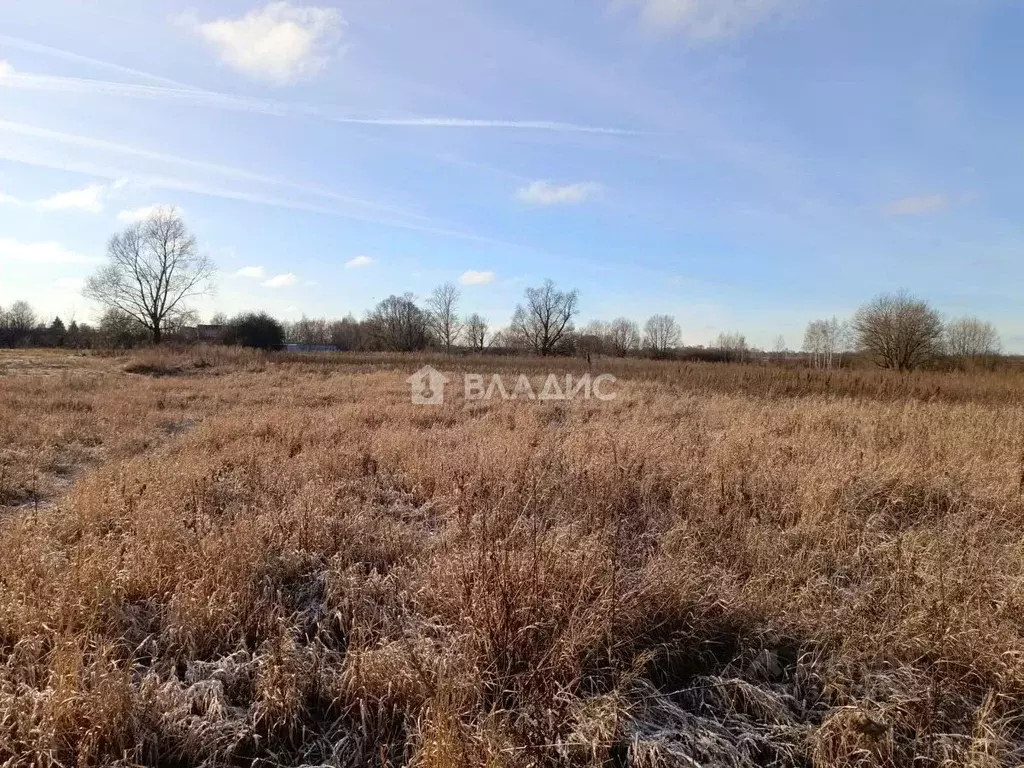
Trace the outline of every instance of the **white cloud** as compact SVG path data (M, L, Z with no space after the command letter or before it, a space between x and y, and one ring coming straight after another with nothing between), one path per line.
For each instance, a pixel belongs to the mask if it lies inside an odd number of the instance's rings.
M292 273L283 274L277 275L265 281L263 285L267 287L286 287L294 284L298 279L296 275Z
M946 208L950 203L944 194L933 194L904 198L893 202L883 207L886 213L896 216L918 216L936 212Z
M0 78L2 78L14 74L14 69L12 65L6 60L0 59Z
M460 282L464 285L481 285L493 283L497 277L496 273L492 271L482 271L468 270L461 275Z
M628 4L638 6L640 22L644 27L665 32L679 32L694 41L707 41L735 37L763 22L782 9L790 0L623 0Z
M119 221L132 223L147 220L161 209L169 206L154 204L120 211L117 216ZM182 213L181 209L177 209L178 213Z
M374 259L365 255L361 255L351 259L345 263L345 268L359 268L369 266L374 263Z
M537 180L517 190L517 198L524 202L541 205L576 204L584 202L597 196L602 190L602 186L594 182L582 182L560 185L543 180Z
M40 264L89 264L94 263L99 260L70 250L60 244L52 241L29 243L19 241L12 238L0 238L0 262L11 261L28 262Z
M258 279L263 279L266 275L266 271L264 267L260 266L247 266L237 270L234 274L238 277L244 277Z
M7 194L0 192L0 204L24 205L45 210L77 210L94 213L98 213L103 210L105 200L108 195L108 186L101 184L93 184L80 189L57 193L47 198L33 201L29 201Z
M74 189L46 197L41 200L26 200L0 192L0 205L25 205L35 208L40 208L45 211L85 211L89 213L100 213L103 209L103 205L108 193L106 185L102 184L91 184L81 189Z
M313 6L294 6L287 2L272 2L260 8L253 9L236 19L221 19L205 23L190 22L196 32L217 50L222 61L240 72L256 79L279 85L285 85L316 74L324 68L337 41L345 21L336 9Z
M81 189L56 194L48 198L37 201L35 205L45 210L67 210L71 209L97 213L103 211L106 186L99 184L93 184Z

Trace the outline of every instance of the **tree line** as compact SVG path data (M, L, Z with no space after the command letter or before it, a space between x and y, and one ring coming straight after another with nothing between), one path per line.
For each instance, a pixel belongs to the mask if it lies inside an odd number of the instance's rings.
M925 301L912 296L906 290L895 293L881 294L863 306L848 320L840 320L836 317L811 321L806 328L802 350L813 367L832 368L841 366L845 357L858 354L871 360L880 367L903 371L949 363L962 367L992 367L1003 353L998 330L992 323L973 316L967 316L944 321L941 313Z
M740 363L753 357L781 360L793 357L780 336L770 354L750 349L743 333L722 332L711 347L683 347L679 322L669 314L654 314L642 325L626 316L576 327L580 298L577 289L564 290L548 279L541 286L527 287L508 324L497 329L481 314L459 314L461 292L452 282L436 287L422 303L409 293L386 297L360 320L351 315L339 320L306 318L285 324L264 312L246 312L231 318L216 314L208 328L214 335L203 340L267 349L280 349L288 344L344 350L411 352L432 348L446 351L530 353L542 356L573 355L643 356L664 359L684 357ZM87 281L83 294L105 308L97 327L71 322L67 327L59 317L47 324L39 320L27 302L17 301L6 311L0 306L0 346L130 347L143 343L195 340L198 317L190 301L209 292L215 270L174 208L164 208L110 238L106 263ZM992 324L971 316L945 322L939 312L924 301L903 292L878 295L847 320L829 319L810 321L805 332L801 358L816 368L840 367L854 353L884 368L906 371L947 361L992 364L1002 352L998 333Z
M77 322L73 319L66 323L59 315L50 320L40 317L27 301L14 301L7 310L0 306L0 348L35 347L49 347L73 349L117 349L130 348L153 342L152 332L132 317L120 311L109 309L103 312L98 323ZM162 338L182 342L190 339L189 325L169 324L163 330ZM184 320L193 319L197 316L193 313Z
M359 320L351 315L339 320L305 317L294 322L278 323L264 313L247 313L232 319L220 314L213 319L225 343L238 343L270 349L291 344L311 348L331 347L343 351L381 351L410 352L426 350L534 354L542 356L569 355L641 356L662 359L679 358L683 352L680 326L673 316L662 314L651 316L643 326L624 316L609 322L593 321L579 329L575 323L578 313L578 291L561 289L548 279L541 286L525 288L523 300L516 307L509 324L496 328L479 313L463 315L458 311L462 292L451 282L437 287L421 303L410 293L388 296ZM690 356L704 349L709 359L743 360L750 352L742 333L721 334L714 348L685 348Z

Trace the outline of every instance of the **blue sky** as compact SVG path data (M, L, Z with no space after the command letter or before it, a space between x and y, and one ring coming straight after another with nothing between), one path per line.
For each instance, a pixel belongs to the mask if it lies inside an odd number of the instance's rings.
M313 4L214 0L201 6L167 2L36 0L0 9L0 307L27 298L42 314L91 320L96 309L80 296L80 284L102 258L109 236L152 205L176 204L219 269L216 295L197 304L202 312L266 309L282 317L360 315L385 295L410 291L421 296L443 281L463 282L462 307L505 325L525 286L550 278L581 293L581 320L669 313L678 317L686 344L708 343L722 330L741 330L752 343L769 347L780 332L796 348L808 319L849 313L877 292L908 288L951 316L975 314L998 324L1006 349L1024 352L1024 232L1020 210L1024 181L1023 4L1014 0L829 1L823 0L459 0L319 0Z

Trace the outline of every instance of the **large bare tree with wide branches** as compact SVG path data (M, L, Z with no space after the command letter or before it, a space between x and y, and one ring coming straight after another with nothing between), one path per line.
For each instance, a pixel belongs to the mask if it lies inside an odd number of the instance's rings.
M567 335L572 334L572 320L577 313L578 291L560 291L549 278L541 287L527 288L525 292L525 303L517 306L512 320L511 333L526 347L543 356L554 354Z
M463 324L456 312L460 297L460 291L453 283L449 282L434 289L426 301L427 321L429 328L437 343L443 347L446 353L450 353L454 345L463 331Z
M881 294L858 310L854 317L852 327L856 335L859 351L873 359L879 366L900 371L909 371L931 362L941 354L944 328L941 316L926 302L911 296L904 290L894 294Z
M645 325L644 336L644 344L653 356L657 358L667 358L679 343L681 332L680 326L673 316L665 314L658 314L651 317Z
M153 342L159 345L166 330L188 313L187 303L190 299L209 293L215 268L209 258L199 252L196 240L175 207L160 207L145 220L133 224L111 238L107 250L108 262L86 281L84 295L108 308L120 310L135 319L149 331Z

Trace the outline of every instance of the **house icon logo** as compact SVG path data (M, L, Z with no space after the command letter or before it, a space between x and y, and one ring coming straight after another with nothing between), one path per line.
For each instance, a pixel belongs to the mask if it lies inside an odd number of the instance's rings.
M428 365L418 370L406 380L411 387L411 400L413 404L422 405L439 405L444 403L444 385L450 381L442 373Z

